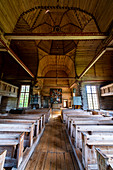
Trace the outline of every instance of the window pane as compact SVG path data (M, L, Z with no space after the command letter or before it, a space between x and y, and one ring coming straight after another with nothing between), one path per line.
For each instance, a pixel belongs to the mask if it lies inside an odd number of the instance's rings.
M94 109L98 109L99 108L98 103L98 101L97 94L91 94L93 95L93 99Z
M96 93L96 86L91 86L92 90L92 93Z
M24 97L24 93L21 93L20 97L19 106L19 107L23 107Z
M87 92L87 93L91 93L91 89L90 86L86 86Z
M99 109L98 96L96 86L86 86L87 91L88 105L89 109Z
M19 107L28 107L29 96L30 86L31 85L22 85L21 88L20 98L19 103Z
M29 93L25 93L24 106L25 107L29 106L28 105Z
M28 84L26 87L26 92L29 92L30 88L30 86Z
M25 92L25 85L22 85L21 88L21 92Z
M92 98L91 94L87 94L88 99L88 103L89 109L93 109Z

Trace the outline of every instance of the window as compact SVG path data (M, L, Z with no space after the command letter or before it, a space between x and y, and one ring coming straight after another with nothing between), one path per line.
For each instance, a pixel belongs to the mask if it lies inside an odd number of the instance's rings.
M29 93L30 89L30 85L22 85L21 87L20 96L19 103L19 107L28 107Z
M96 86L86 86L87 95L88 105L89 109L99 109L98 98L97 90Z

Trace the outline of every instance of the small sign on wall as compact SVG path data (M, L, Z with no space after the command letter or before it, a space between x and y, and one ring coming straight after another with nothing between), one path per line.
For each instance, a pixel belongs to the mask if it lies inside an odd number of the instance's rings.
M82 105L81 96L74 96L73 99L73 104L76 105Z

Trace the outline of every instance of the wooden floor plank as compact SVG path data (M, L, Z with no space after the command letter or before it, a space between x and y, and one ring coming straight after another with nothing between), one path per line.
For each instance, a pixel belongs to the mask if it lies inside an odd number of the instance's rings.
M61 119L59 115L59 111L55 110L55 113L53 109L52 115L49 121L46 125L44 133L40 140L40 141L36 148L34 153L30 159L25 170L79 170L77 163L73 154L73 152L70 144L66 133L64 124L61 121Z
M49 152L48 151L47 156L45 161L44 170L50 170L51 166L51 153Z
M56 170L56 153L51 153L51 170Z
M40 156L41 152L39 151L35 151L31 157L27 165L26 170L35 170L36 165L37 161L37 160Z
M38 158L37 163L35 167L35 170L39 170L37 169L42 170L43 170L44 165L46 157L46 152L41 152L39 159Z
M61 169L64 170L66 169L65 158L65 153L62 153L61 156Z
M57 153L56 157L57 161L56 159L57 165L57 170L61 170L61 153Z

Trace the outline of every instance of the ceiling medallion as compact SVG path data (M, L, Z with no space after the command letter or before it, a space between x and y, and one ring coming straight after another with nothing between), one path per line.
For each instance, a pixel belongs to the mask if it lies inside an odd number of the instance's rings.
M56 25L54 28L55 33L56 32L60 32L61 30L59 25Z

